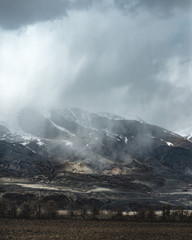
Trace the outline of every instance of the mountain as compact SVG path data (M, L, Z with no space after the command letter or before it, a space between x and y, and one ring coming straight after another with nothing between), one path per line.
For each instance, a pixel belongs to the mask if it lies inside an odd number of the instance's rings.
M128 209L133 209L139 206L153 205L158 208L164 203L186 206L191 209L192 155L192 142L177 134L157 126L134 120L128 120L120 116L108 113L91 113L75 108L52 109L46 116L34 109L24 108L18 115L18 124L21 130L16 133L4 126L0 126L0 170L1 178L0 187L2 197L7 194L21 194L24 190L26 194L32 193L36 196L40 190L43 194L51 196L55 195L64 197L74 201L80 205L80 202L99 201L102 208L113 209L119 206Z
M189 128L182 130L178 131L178 134L191 141L192 139L192 129L190 128Z

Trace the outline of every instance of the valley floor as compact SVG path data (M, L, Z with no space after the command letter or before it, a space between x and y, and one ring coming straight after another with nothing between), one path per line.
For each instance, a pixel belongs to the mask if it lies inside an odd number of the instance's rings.
M94 221L72 220L33 220L11 219L0 219L0 240L69 240L127 240L156 240L154 239L163 240L192 240L192 223L160 223L156 222L152 223L140 222L107 221Z

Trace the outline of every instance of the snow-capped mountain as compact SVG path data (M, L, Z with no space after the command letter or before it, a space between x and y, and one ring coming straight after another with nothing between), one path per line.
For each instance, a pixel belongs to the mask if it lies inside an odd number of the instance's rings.
M5 177L30 178L32 183L36 182L39 176L43 176L50 181L54 181L54 187L62 191L67 191L64 182L69 182L68 191L74 194L74 187L76 188L76 192L86 198L90 198L90 191L93 192L95 197L101 200L104 194L108 200L115 201L114 199L137 202L134 196L130 197L130 191L143 196L152 202L158 204L165 199L167 192L176 192L180 195L179 200L183 194L182 189L190 189L192 178L192 142L179 135L160 127L133 120L127 120L122 117L116 115L105 113L90 113L76 108L52 109L49 114L44 115L34 109L26 108L21 111L18 115L18 124L21 131L16 133L4 126L0 125L0 170L1 176ZM97 191L93 189L103 189L103 187L107 188L110 195L102 191ZM170 203L175 204L175 197L169 199ZM78 183L73 179L78 177ZM89 180L94 186L90 185ZM117 194L120 190L121 194ZM30 191L28 184L28 191Z
M187 128L187 129L177 131L178 134L189 140L192 140L192 129L191 128Z

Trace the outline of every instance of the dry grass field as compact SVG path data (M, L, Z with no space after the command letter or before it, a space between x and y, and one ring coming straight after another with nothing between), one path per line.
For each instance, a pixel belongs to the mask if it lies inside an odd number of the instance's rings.
M112 221L94 221L72 220L33 220L11 219L0 219L0 240L81 240L126 240L156 240L154 239L163 240L192 240L192 223L148 223Z

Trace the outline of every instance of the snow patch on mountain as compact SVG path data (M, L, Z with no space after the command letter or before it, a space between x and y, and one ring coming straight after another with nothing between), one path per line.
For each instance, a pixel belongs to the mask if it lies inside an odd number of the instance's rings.
M123 117L116 114L114 114L106 112L98 112L97 114L98 116L107 118L111 120L125 120L127 119Z
M176 131L179 135L189 140L192 140L192 128L188 127L188 128Z
M37 143L40 147L45 146L45 143L40 140L42 139L37 139Z
M73 145L73 143L71 142L66 140L62 140L63 144L64 142L66 146L72 147Z
M166 142L168 146L174 146L173 143L169 142Z
M127 137L123 138L125 139L125 144L129 143L128 142L128 138Z
M52 125L58 129L59 130L69 135L69 136L73 136L73 137L76 135L71 133L71 132L64 128L54 123L53 121L49 120L52 124Z

